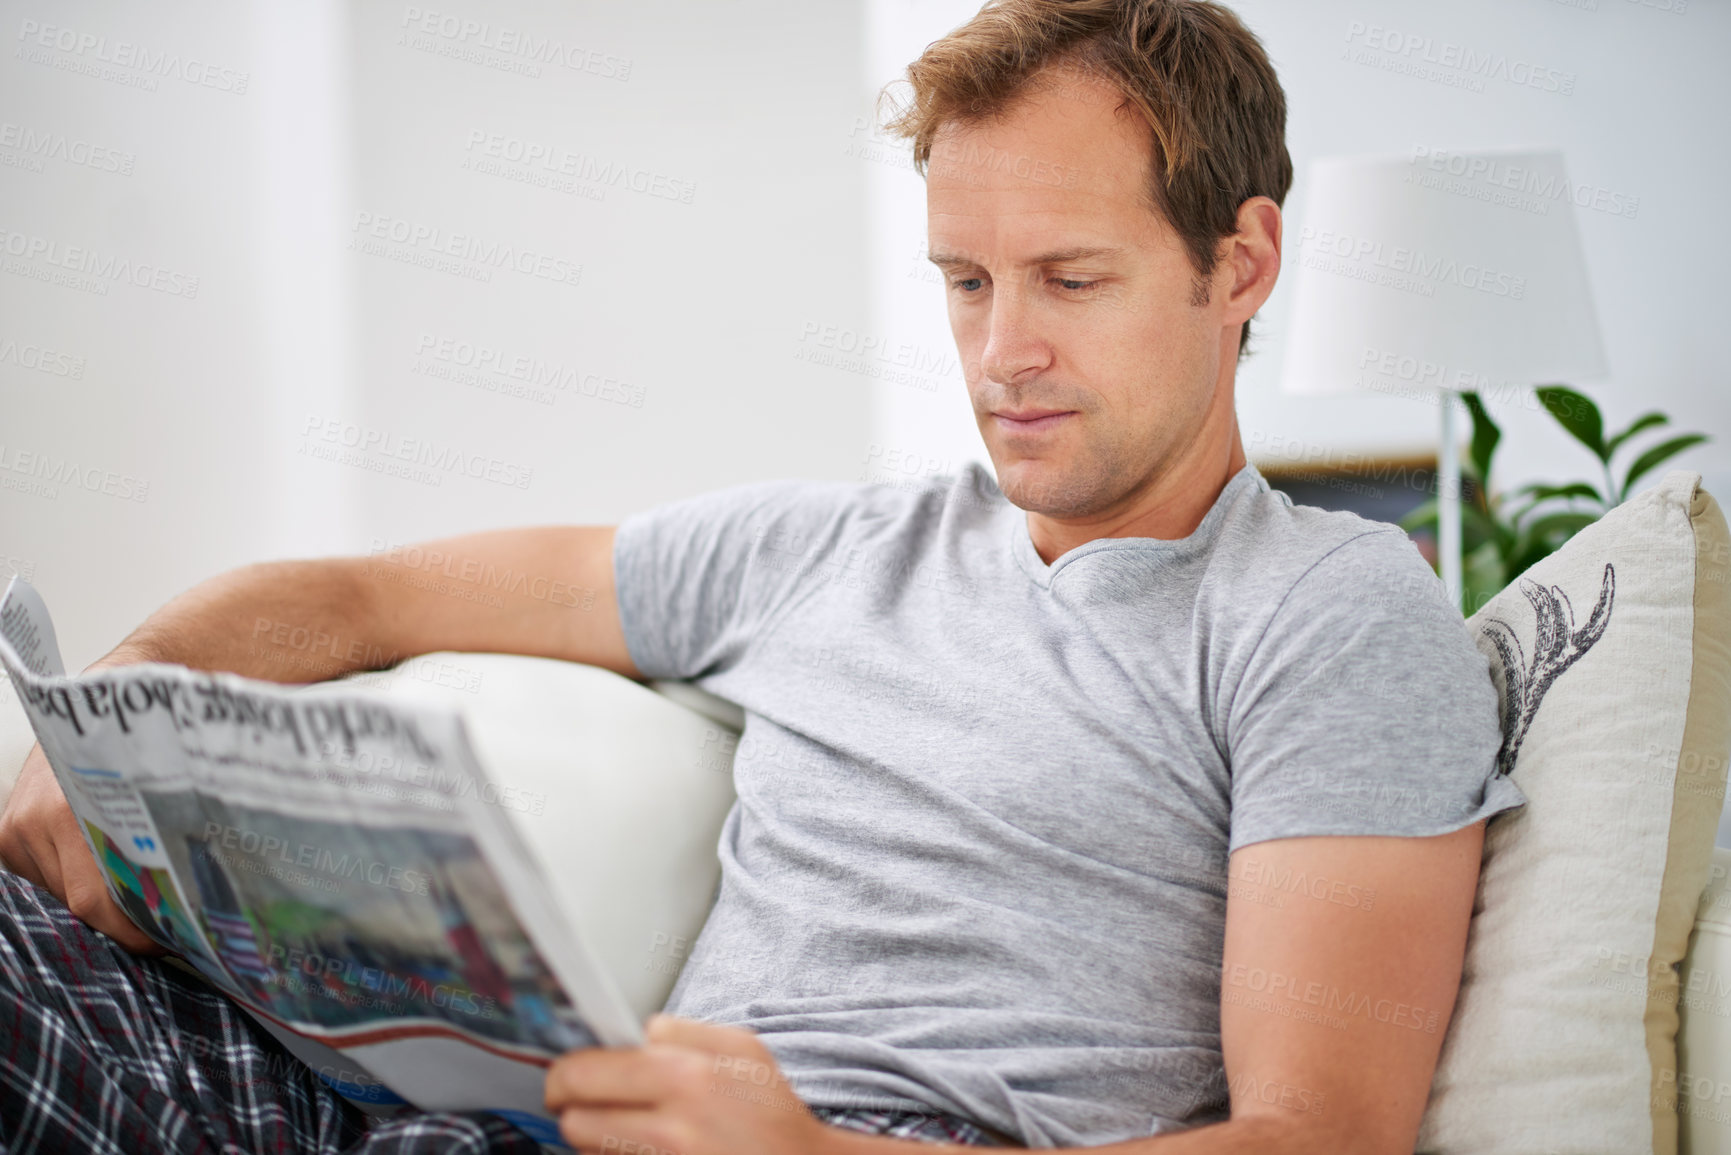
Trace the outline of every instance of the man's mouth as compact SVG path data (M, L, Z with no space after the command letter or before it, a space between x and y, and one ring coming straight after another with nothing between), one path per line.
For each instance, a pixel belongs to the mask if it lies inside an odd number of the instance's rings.
M1057 426L1066 417L1074 415L1075 411L1047 409L993 411L993 417L1004 430L1022 433L1041 432Z

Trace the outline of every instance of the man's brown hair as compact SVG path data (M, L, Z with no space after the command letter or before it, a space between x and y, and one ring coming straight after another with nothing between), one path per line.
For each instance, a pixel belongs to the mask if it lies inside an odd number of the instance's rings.
M1193 303L1206 304L1209 278L1219 261L1219 241L1237 232L1236 211L1245 200L1262 194L1281 204L1292 183L1292 164L1284 141L1285 95L1259 40L1231 10L1208 0L990 0L975 17L931 45L906 71L912 98L888 121L888 130L912 141L916 169L924 174L938 130L949 123L972 124L995 117L1035 87L1046 68L1079 69L1112 83L1149 126L1153 159L1148 192L1153 206L1181 237L1198 280ZM1248 322L1242 328L1239 349L1242 357L1250 336Z

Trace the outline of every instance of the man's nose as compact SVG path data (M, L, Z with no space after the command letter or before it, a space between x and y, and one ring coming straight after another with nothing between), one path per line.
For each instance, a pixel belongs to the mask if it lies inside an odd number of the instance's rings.
M995 293L992 301L987 340L981 354L981 372L988 380L1001 385L1014 384L1022 377L1046 368L1050 360L1050 346L1040 333L1038 321L1024 291L1019 286L1014 290Z

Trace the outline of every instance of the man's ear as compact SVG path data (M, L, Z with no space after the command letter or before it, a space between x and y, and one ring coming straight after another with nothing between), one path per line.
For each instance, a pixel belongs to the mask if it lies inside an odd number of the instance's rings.
M1271 198L1257 195L1240 204L1237 215L1237 232L1224 240L1225 254L1217 273L1217 285L1224 294L1224 323L1249 322L1271 294L1280 272L1283 218L1280 208Z

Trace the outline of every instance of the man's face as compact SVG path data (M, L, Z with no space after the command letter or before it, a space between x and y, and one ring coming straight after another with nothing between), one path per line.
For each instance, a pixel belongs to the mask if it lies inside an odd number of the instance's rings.
M1230 375L1221 389L1222 348L1236 351L1237 325L1223 338L1220 291L1199 306L1197 277L1176 234L1152 208L1146 190L1153 150L1141 117L1117 111L1122 95L1098 80L1049 73L1002 116L979 124L947 124L935 137L927 174L930 258L944 271L949 314L976 419L1006 496L1023 509L1061 519L1106 515L1143 497L1223 405L1230 409Z

